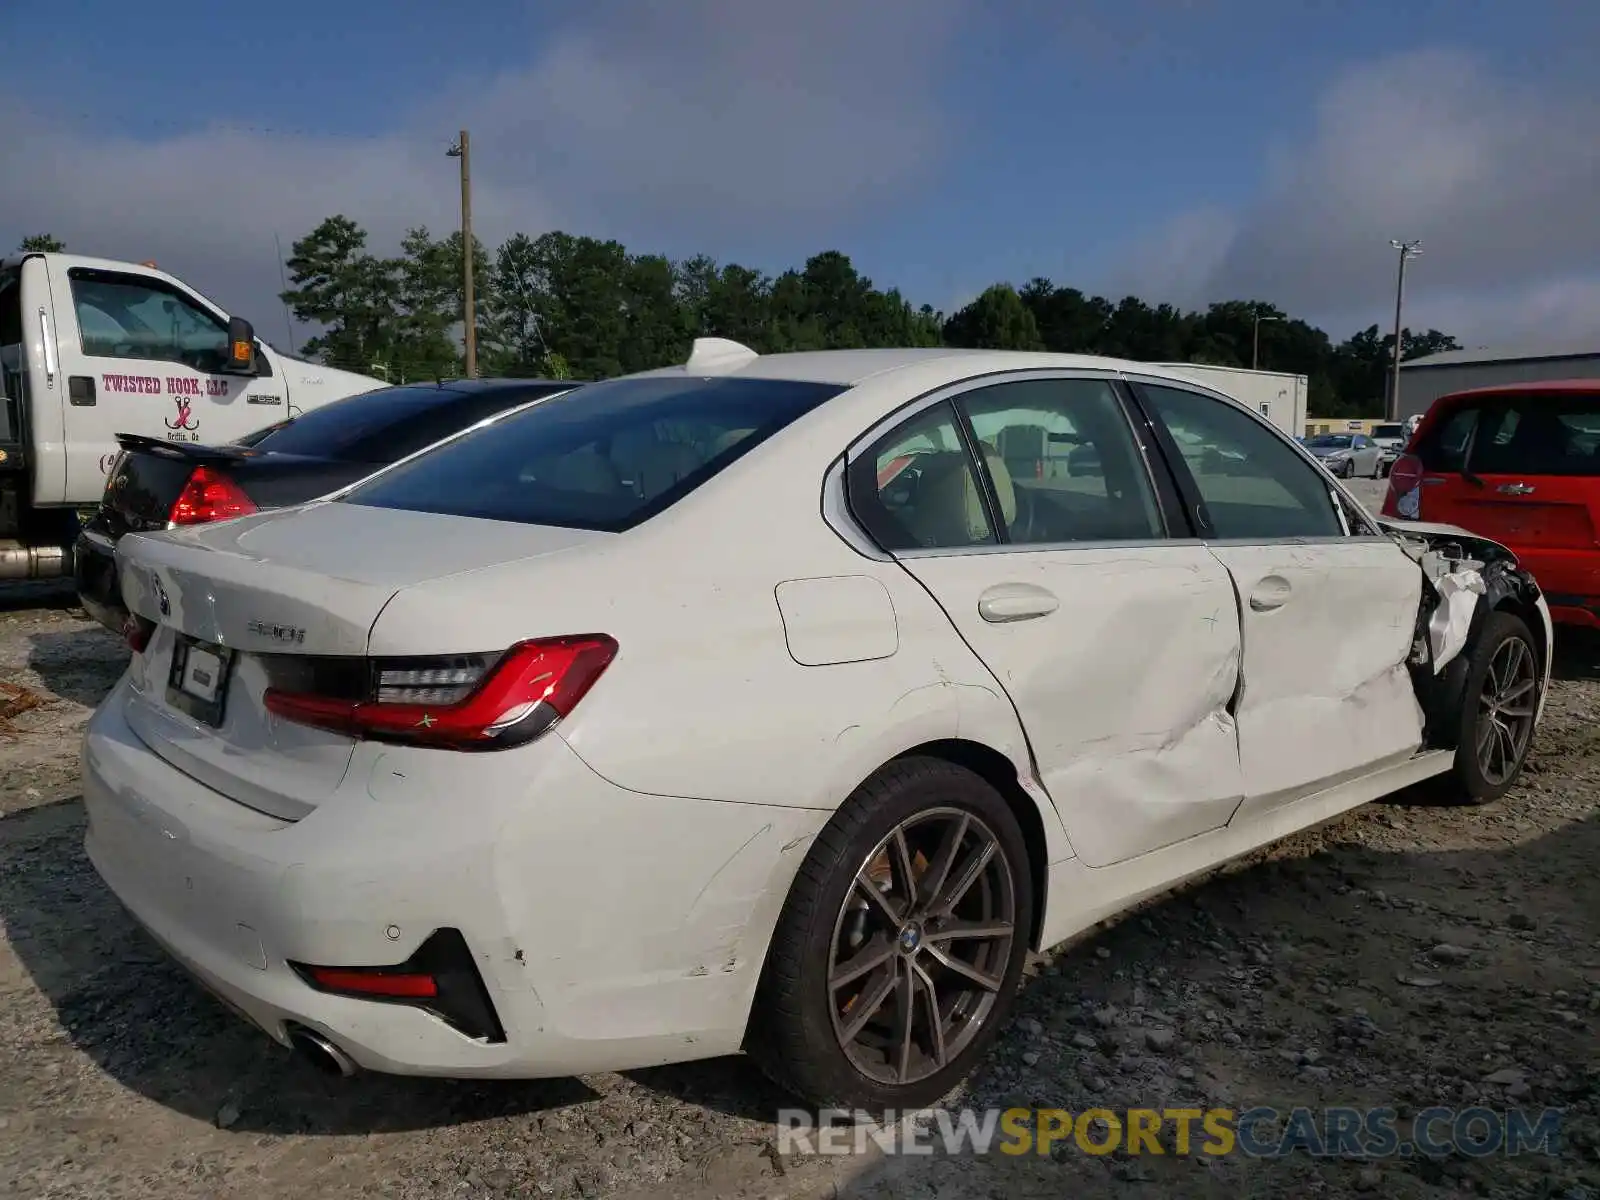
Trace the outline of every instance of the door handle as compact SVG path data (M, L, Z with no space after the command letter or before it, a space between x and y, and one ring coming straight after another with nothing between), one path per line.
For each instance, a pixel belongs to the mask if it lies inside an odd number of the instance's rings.
M981 617L990 623L1003 623L1042 617L1054 612L1059 606L1059 600L1053 593L1039 586L1025 583L1007 583L992 586L981 594L978 601L978 610Z
M1500 485L1496 490L1503 494L1517 496L1533 494L1536 490L1534 486L1519 482Z
M41 335L41 343L46 373L47 387L53 387L58 369L57 350L47 308L40 305L38 313Z
M1288 580L1280 576L1273 575L1265 577L1258 582L1250 597L1250 605L1253 610L1259 612L1271 611L1281 607L1289 598L1292 590Z

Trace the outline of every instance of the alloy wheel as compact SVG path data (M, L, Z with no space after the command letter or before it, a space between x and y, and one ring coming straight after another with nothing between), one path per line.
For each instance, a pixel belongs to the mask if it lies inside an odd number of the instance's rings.
M835 1038L851 1064L864 1075L882 1084L907 1085L930 1077L962 1053L982 1029L1000 995L1017 928L1017 891L1011 865L993 830L979 816L962 809L942 807L920 811L896 825L863 860L841 905L832 936L827 984Z
M1494 787L1503 784L1515 774L1526 751L1533 729L1537 698L1537 678L1533 653L1525 641L1510 636L1497 648L1489 664L1478 699L1479 709L1475 751L1479 768L1485 781Z

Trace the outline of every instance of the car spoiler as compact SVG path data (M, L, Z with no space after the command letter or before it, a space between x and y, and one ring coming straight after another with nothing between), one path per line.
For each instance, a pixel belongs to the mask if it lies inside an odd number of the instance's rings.
M117 443L122 450L130 452L144 452L197 463L229 463L256 456L254 452L238 447L172 442L152 436L119 433L115 435Z

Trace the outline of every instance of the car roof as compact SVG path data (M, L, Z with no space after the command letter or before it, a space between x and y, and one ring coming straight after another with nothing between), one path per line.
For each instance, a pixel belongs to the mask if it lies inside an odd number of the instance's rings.
M1196 387L1198 381L1163 367L1102 356L1021 351L950 348L891 348L806 351L751 356L746 362L701 372L692 362L641 373L656 376L711 374L718 376L824 383L849 388L872 378L911 368L944 368L951 381L992 371L1039 369L1095 370L1144 375Z
M472 395L495 391L562 389L574 388L580 385L579 381L532 378L501 378L487 379L475 378L471 379L449 379L431 383L425 380L402 384L395 384L375 391L425 388L432 385L443 391Z
M1484 396L1516 394L1522 395L1543 393L1558 394L1577 394L1600 393L1600 378L1579 378L1562 380L1543 380L1512 384L1504 384L1452 392L1439 397L1440 402Z

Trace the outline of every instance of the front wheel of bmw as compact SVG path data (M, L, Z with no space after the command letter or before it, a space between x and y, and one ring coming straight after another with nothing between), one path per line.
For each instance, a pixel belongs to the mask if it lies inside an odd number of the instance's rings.
M819 1106L876 1111L924 1107L942 1097L965 1078L993 1040L1009 1013L1032 934L1033 880L1021 826L1003 798L980 776L943 760L910 757L888 765L855 790L818 836L796 878L777 925L753 1009L747 1049L777 1084Z
M1520 775L1531 747L1541 690L1540 663L1532 636L1525 622L1508 612L1491 612L1476 643L1470 652L1453 773L1459 799L1469 804L1485 804L1503 797Z

